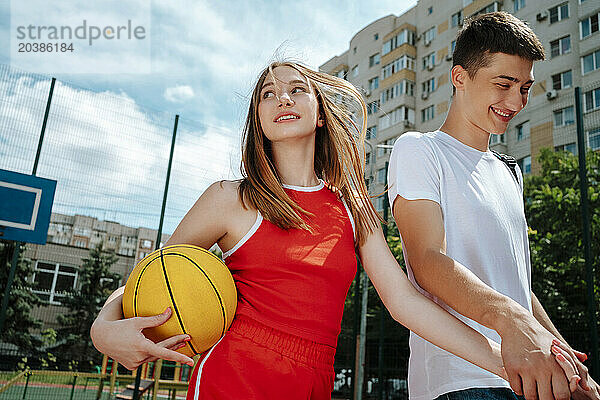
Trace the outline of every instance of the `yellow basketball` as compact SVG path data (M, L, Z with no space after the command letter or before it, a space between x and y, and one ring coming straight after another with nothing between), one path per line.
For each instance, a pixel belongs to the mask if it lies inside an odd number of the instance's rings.
M139 262L133 270L126 283L123 299L123 312L125 317L150 316L162 313L167 307L171 307L173 313L167 322L159 327L144 329L144 335L155 342L163 340L174 335L187 334L191 336L191 341L177 351L189 356L202 353L211 347L223 336L233 320L237 303L237 293L233 279L228 269L220 259L207 250L191 245L173 245L152 252Z

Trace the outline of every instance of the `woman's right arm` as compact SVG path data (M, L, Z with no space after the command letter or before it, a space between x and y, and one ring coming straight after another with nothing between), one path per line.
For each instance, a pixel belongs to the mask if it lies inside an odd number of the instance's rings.
M110 295L91 327L90 334L95 347L100 351L131 370L146 362L153 361L159 358L193 365L192 359L174 350L183 346L185 341L190 339L188 335L177 335L156 344L143 335L142 329L161 325L166 322L172 314L169 307L162 314L146 317L124 318L122 312L122 299L124 287L120 287ZM237 185L230 182L215 182L200 197L182 220L166 244L170 245L186 243L191 244L208 249L227 233L226 219L237 206Z

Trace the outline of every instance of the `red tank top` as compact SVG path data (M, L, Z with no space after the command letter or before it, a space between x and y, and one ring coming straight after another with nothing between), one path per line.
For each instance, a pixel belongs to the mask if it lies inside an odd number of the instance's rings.
M321 182L317 187L300 187L284 185L286 192L304 209L314 214L314 217L304 217L313 229L313 233L300 229L283 230L265 219L259 213L253 227L233 248L224 253L225 261L234 278L238 293L238 303L236 315L243 315L285 332L335 347L339 335L345 299L357 267L354 246L354 224L349 211L345 204Z

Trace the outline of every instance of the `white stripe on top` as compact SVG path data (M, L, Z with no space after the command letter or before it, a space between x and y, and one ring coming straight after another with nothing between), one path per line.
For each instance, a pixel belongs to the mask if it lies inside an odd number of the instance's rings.
M261 213L257 211L257 216L255 222L248 232L230 249L223 253L223 259L227 258L243 245L247 241L248 241L253 234L257 231L261 224L263 220Z
M285 184L282 184L283 187L289 189L305 192L312 192L320 190L324 187L324 181L320 179L319 180L319 184L315 186L306 187L302 186L297 186Z
M356 242L357 235L356 234L356 229L354 220L351 212L347 204L343 198L341 198L341 200L347 212L352 228L354 236L354 241Z

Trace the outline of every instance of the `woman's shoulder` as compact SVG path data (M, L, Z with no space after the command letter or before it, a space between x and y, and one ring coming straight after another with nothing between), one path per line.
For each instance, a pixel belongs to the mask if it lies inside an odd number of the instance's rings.
M203 196L206 196L224 205L231 205L232 203L239 202L238 190L240 185L241 181L237 180L233 181L229 180L221 180L213 183L207 188L203 194Z

